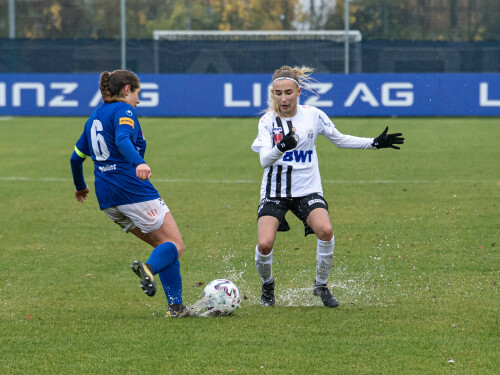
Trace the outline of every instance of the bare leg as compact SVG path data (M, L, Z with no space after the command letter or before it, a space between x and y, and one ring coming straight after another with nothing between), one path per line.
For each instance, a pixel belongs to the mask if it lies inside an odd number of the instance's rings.
M142 240L149 244L153 247L156 247L166 242L170 242L174 243L177 249L179 257L183 254L184 250L184 246L181 234L179 230L171 212L168 212L165 216L162 226L157 230L153 232L149 233L143 233L139 228L135 228L129 232L132 233Z
M275 217L269 216L263 216L258 219L258 250L260 254L266 255L270 254L272 250L275 241L276 235L279 225L279 221Z
M318 238L323 241L329 241L332 239L333 235L332 229L330 221L329 214L327 210L323 208L316 208L310 212L306 222L314 231Z

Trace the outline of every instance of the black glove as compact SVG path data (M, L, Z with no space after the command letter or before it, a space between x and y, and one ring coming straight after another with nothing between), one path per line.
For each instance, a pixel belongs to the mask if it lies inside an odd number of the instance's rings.
M275 146L277 147L279 151L284 152L293 149L297 146L298 140L299 138L297 134L296 134L292 131L291 131Z
M395 149L400 149L400 147L396 146L393 145L398 144L403 144L405 139L401 137L403 133L399 133L387 134L388 128L387 126L385 129L378 137L374 138L374 143L373 141L372 146L376 147L378 149L383 148L387 148L389 147Z

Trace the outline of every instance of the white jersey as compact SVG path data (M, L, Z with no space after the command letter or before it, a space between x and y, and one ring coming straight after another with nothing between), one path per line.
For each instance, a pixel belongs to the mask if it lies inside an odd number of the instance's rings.
M293 198L306 196L313 193L323 194L316 150L317 135L323 135L339 148L377 149L372 146L373 139L341 134L325 113L316 107L303 105L298 105L296 115L290 118L281 118L271 110L261 117L258 128L258 135L251 147L253 151L260 153L264 152L269 153L280 140L293 129L295 133L299 135L299 140L296 148L285 152L275 163L264 170L260 194L261 199L268 198Z

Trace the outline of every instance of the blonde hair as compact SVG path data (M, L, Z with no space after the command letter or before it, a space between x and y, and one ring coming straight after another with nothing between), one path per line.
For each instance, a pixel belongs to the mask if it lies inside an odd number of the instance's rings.
M312 87L312 83L316 81L310 77L314 70L313 68L305 66L297 67L292 67L285 65L275 71L272 77L272 85L275 81L284 79L294 81L297 85L299 87L310 92L315 93ZM274 111L276 113L281 115L279 105L275 102L273 94L273 87L271 87L269 93L268 108L264 112Z
M100 80L100 89L103 100L106 103L111 103L120 101L123 97L122 90L126 85L131 85L131 91L133 92L140 87L140 82L138 77L134 73L127 70L116 70L110 73L106 71L101 73Z

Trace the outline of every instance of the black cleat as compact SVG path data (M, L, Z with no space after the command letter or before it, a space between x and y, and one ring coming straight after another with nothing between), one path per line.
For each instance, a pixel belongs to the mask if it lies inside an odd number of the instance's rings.
M191 317L195 317L199 315L196 311L188 309L187 307L182 304L169 304L167 312L166 317L171 318L178 318Z
M318 296L320 297L324 305L324 306L334 308L332 307L337 307L339 303L328 288L326 284L316 284L315 282L313 291L313 295Z
M269 283L263 283L262 286L262 292L260 302L261 300L261 305L266 306L274 306L275 304L274 288L275 284L274 279Z
M134 261L131 268L134 272L141 280L140 286L147 295L153 297L156 291L156 283L153 274L152 267L148 264L143 263L139 261Z

